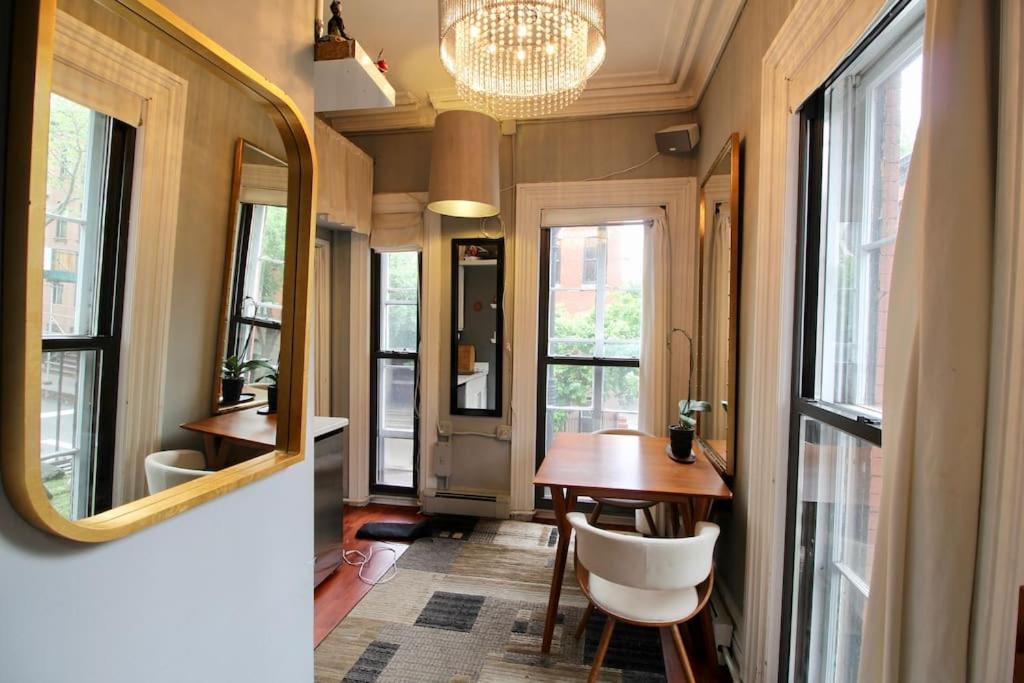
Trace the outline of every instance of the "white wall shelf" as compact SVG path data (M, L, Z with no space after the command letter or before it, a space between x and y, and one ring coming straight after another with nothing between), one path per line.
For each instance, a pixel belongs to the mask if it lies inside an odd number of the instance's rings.
M341 59L320 60L314 62L315 113L332 113L350 110L395 107L395 90L377 67L374 60L369 56L358 42L353 41L353 56Z

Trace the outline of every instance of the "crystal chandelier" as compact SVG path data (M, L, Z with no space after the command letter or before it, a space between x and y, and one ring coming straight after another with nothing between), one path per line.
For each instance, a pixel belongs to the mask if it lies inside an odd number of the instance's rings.
M605 0L439 0L440 54L443 65L455 79L460 96L472 106L499 119L516 119L540 116L565 108L580 96L588 80L603 63L605 56Z

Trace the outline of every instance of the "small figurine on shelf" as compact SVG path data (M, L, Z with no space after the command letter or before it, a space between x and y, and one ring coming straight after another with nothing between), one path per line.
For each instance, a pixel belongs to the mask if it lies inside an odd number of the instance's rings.
M376 65L378 69L382 74L386 74L389 69L389 65L387 61L383 58L383 54L384 50L382 48L378 53L376 61Z
M351 40L345 30L345 25L340 13L341 11L341 0L333 0L330 6L333 17L328 21L327 30L327 38L330 40Z

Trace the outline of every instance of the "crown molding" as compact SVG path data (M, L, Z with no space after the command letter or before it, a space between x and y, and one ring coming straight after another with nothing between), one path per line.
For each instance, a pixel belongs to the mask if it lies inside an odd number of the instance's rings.
M680 3L674 11L656 70L614 75L596 75L578 100L569 107L539 119L550 120L662 111L689 111L697 107L745 4L746 0L699 0L693 3ZM400 94L395 108L347 111L325 116L336 129L345 134L424 129L432 128L437 112L470 108L453 87L430 90L427 101L418 100L407 93Z

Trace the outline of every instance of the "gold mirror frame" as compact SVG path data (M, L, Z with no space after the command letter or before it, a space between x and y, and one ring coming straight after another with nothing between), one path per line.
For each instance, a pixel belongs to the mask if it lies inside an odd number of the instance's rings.
M95 0L111 10L143 22L189 49L226 77L234 80L267 108L278 129L287 153L289 181L284 301L289 303L283 314L278 406L277 450L201 478L78 521L66 519L51 506L42 483L38 453L40 436L41 348L38 323L42 308L42 260L50 96L53 66L57 0L17 0L13 15L3 250L0 386L4 386L4 399L0 404L0 472L7 495L15 509L30 523L48 533L81 542L102 542L120 538L300 462L304 457L306 418L307 325L310 313L310 288L316 172L312 136L296 106L283 91L155 0Z
M698 417L698 440L704 452L715 467L723 474L732 477L735 473L738 414L738 355L741 243L742 222L740 189L741 155L739 133L732 133L700 182L698 281L697 374L698 397L702 400L708 398L703 394L704 294L704 279L705 241L707 230L708 210L704 188L720 164L728 157L730 172L730 211L733 218L733 227L730 237L730 276L728 364L727 378L728 382L727 399L728 403L726 444L724 456L700 434L702 419Z

